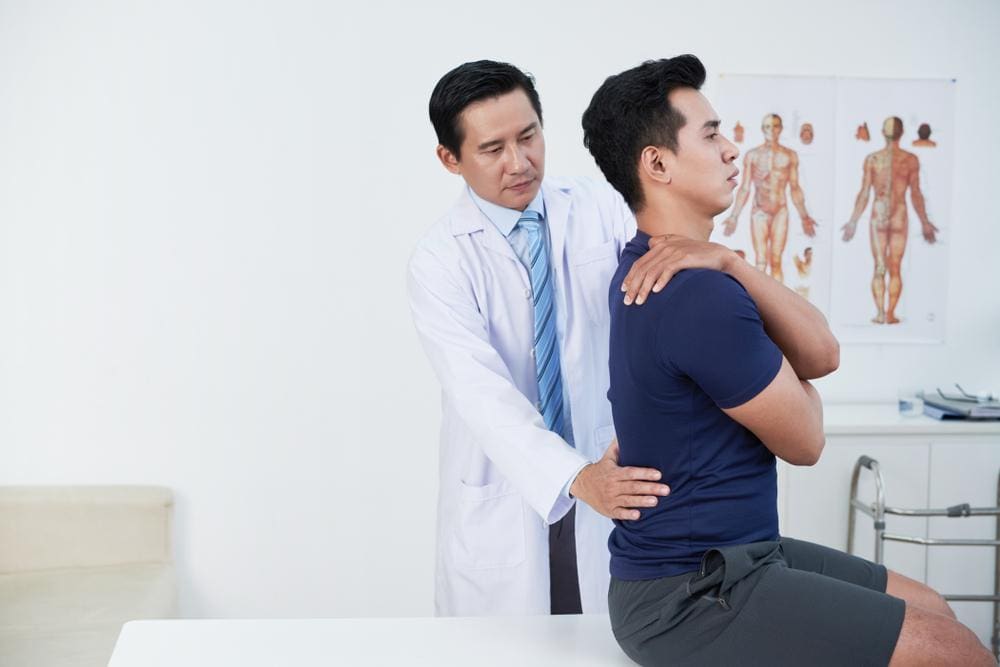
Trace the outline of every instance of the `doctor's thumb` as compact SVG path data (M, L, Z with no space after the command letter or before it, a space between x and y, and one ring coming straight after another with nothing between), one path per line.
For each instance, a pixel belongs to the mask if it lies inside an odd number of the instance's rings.
M610 460L616 464L617 464L619 455L619 447L618 442L616 436L611 442L602 458L605 459Z

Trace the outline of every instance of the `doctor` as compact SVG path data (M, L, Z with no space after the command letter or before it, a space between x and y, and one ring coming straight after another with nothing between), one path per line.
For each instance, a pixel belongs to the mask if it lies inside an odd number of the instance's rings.
M462 65L444 75L432 93L429 109L438 140L437 154L445 169L464 178L466 186L450 211L432 227L413 252L408 271L408 293L415 325L442 388L443 413L439 473L435 607L438 615L589 613L606 611L609 573L607 541L612 519L632 520L670 491L655 469L619 467L607 391L609 323L608 290L622 248L635 233L635 220L619 195L604 182L545 179L541 104L531 78L510 64L480 60ZM648 258L647 270L630 287L627 299L640 302L650 289L659 289L674 271L691 266L721 268L726 250L712 243L665 244Z

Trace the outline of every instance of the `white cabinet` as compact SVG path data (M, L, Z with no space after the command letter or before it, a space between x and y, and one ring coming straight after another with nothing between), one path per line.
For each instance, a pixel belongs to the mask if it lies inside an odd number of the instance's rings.
M942 422L923 417L901 418L893 405L832 405L825 408L826 447L817 466L802 468L779 463L779 513L781 533L844 550L846 546L850 479L854 464L862 454L878 460L885 483L886 505L904 508L941 508L966 502L983 508L997 505L997 479L1000 472L1000 422ZM927 583L944 594L992 594L995 569L993 547L931 547L886 541L884 559L886 566L907 576ZM994 539L996 528L995 517L937 518L886 516L887 532L921 537ZM992 627L992 604L955 601L952 605L961 621L969 625L988 646ZM871 517L857 512L854 554L874 559L874 530ZM871 473L862 469L858 498L869 503L874 498L875 486Z
M787 521L781 528L781 533L846 551L850 478L855 463L861 455L867 455L877 460L882 470L889 502L897 507L928 507L928 481L929 442L909 436L883 437L877 441L859 436L828 436L828 441L819 463L812 467L788 466L786 491ZM885 546L885 562L887 566L907 576L921 581L925 579L926 554L924 546L887 542ZM874 560L874 531L871 518L859 513L856 519L854 554ZM923 537L927 536L927 519L918 517L891 517L891 531ZM874 501L875 485L871 473L863 469L859 483L859 499L866 502Z

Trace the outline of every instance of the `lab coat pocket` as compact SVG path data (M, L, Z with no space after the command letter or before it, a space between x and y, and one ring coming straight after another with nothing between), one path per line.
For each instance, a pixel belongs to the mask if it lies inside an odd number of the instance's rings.
M618 247L615 239L578 252L573 261L574 281L580 297L586 305L587 313L591 320L598 323L607 321L609 316L608 297L611 278L617 268L618 256Z
M520 495L505 482L501 482L480 486L474 486L461 482L457 521L451 543L451 554L456 565L462 568L474 570L490 569L516 566L524 561L526 551L524 530L523 503Z

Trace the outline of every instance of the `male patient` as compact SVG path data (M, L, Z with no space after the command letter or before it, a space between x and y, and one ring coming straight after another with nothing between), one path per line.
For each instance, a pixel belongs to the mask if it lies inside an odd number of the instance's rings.
M814 465L824 445L821 400L808 380L832 372L839 363L839 348L821 315L791 290L769 291L754 301L758 282L770 278L734 256L726 273L702 268L681 271L641 306L626 306L616 286L611 291L610 397L620 448L620 464L660 468L673 493L651 503L637 522L618 522L609 541L612 578L608 600L614 634L625 652L640 664L847 665L996 665L972 632L959 623L938 593L879 565L823 547L778 536L775 455L795 465ZM648 248L651 237L668 233L705 241L713 229L713 217L729 208L736 183L738 148L719 134L720 119L700 91L706 72L698 59L690 55L645 63L604 81L583 117L585 142L602 171L635 213L639 232L626 247L612 285L617 286Z

